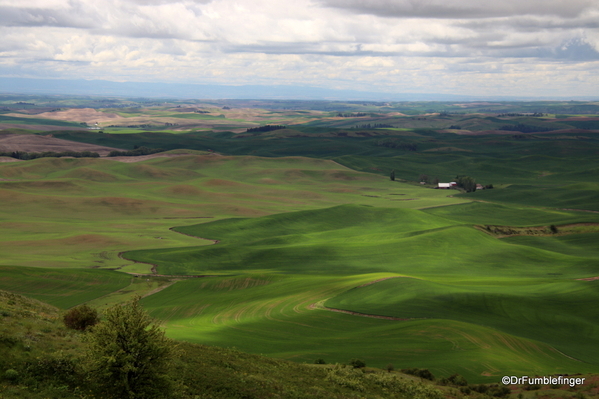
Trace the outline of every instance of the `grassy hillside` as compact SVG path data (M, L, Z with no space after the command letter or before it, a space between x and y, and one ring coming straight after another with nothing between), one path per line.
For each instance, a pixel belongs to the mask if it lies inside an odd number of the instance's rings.
M326 306L365 313L407 318L424 318L457 320L489 327L533 340L544 342L565 353L584 362L593 363L597 356L592 349L598 347L599 335L594 325L599 315L593 305L598 300L599 284L594 282L550 279L542 280L522 280L516 283L512 280L491 282L487 280L471 281L460 283L444 284L415 279L397 278L345 292L327 301ZM576 340L567 339L575 334Z
M378 367L391 363L398 367L427 367L437 376L447 376L457 372L474 382L495 382L501 373L570 373L597 370L597 365L572 360L545 343L535 339L527 339L479 324L455 321L444 317L427 319L420 316L412 320L394 320L363 317L315 308L311 305L371 279L375 279L381 275L344 278L289 276L274 278L262 275L240 277L199 279L188 280L145 299L144 304L154 315L167 321L167 331L170 337L191 342L201 342L219 346L234 347L244 350L297 361L312 362L319 358L332 362L345 362L351 357L363 359L368 364Z
M507 244L469 226L453 224L444 218L433 217L424 211L383 209L352 205L345 205L339 207L249 219L232 219L180 228L179 231L196 236L221 241L216 245L197 247L132 251L124 255L129 259L156 264L167 274L191 274L234 273L239 270L268 270L276 272L314 274L342 274L388 272L436 279L456 278L455 275L510 277L516 276L541 277L550 273L560 273L572 277L587 277L596 267L579 258L528 247ZM501 258L494 255L502 252ZM514 262L508 266L505 262Z
M341 364L358 357L371 366L426 367L439 377L459 373L472 382L497 383L502 375L540 375L599 372L596 300L599 257L597 249L599 142L594 130L596 121L561 115L498 115L511 109L509 104L472 105L446 104L339 104L343 112L312 103L318 110L223 109L224 103L205 105L55 111L71 115L102 117L106 132L55 131L53 136L127 149L139 146L171 150L189 148L194 155L116 160L104 159L42 159L0 164L0 238L4 242L0 286L65 309L86 301L102 308L137 294L147 295L141 302L192 355L180 364L180 376L187 376L189 397L390 397L379 383L362 374L290 364L276 358L311 363L318 359ZM496 188L472 193L431 189L435 177L447 182L463 174ZM580 104L529 104L522 109L589 111ZM195 346L191 343L230 347L272 357L268 360L234 351ZM24 360L27 356L23 339L5 352ZM284 124L288 128L263 132L244 131L267 123ZM32 109L22 109L30 123L46 122ZM177 275L134 278L117 271ZM484 226L516 231L505 239ZM462 109L483 111L479 114L446 114ZM208 383L196 382L197 369L202 369ZM428 178L429 184L421 186L416 181ZM393 169L399 181L388 179ZM12 383L8 395L18 391ZM379 122L393 127L374 127Z
M380 367L389 362L429 368L440 375L458 372L473 381L495 381L499 372L567 373L597 371L596 353L588 349L597 345L594 282L574 280L596 276L599 266L592 239L584 233L558 237L535 237L536 241L560 239L562 250L553 250L552 245L529 245L524 236L501 240L472 227L473 223L532 225L597 220L593 214L563 211L516 209L493 204L477 203L417 210L380 208L351 205L253 218L235 218L178 228L180 232L220 241L210 246L127 252L126 257L155 264L167 273L231 275L187 280L145 299L144 304L155 316L167 321L168 333L175 338L195 342L206 342L291 359L308 361L320 357L339 361L350 352ZM332 312L324 307L345 310L347 314ZM361 317L354 312L381 317ZM587 244L587 252L575 250Z
M101 159L59 159L47 158L30 161L0 164L0 196L4 205L0 213L0 236L6 244L2 264L50 267L86 267L117 268L132 271L150 271L148 266L125 261L118 256L120 252L134 248L176 247L211 243L170 231L170 227L184 223L194 224L203 218L252 217L280 212L327 207L345 203L357 203L398 207L420 207L465 202L438 192L392 182L387 178L349 170L330 161L301 158L266 159L253 157L228 157L213 155L191 155L158 158L132 163Z
M18 266L0 266L0 289L6 290L45 302L54 306L64 309L78 305L121 289L130 284L131 277L121 273L103 270L81 269L77 270L37 268Z
M412 398L416 395L421 398L439 399L443 397L439 389L431 383L423 384L416 378L401 373L370 369L368 373L348 367L298 364L244 353L235 350L173 342L178 348L179 355L170 370L178 392L170 392L167 398L236 398L255 399L267 397L302 398ZM0 380L0 396L8 398L44 399L49 398L101 398L106 396L87 381L84 368L85 333L68 330L62 324L58 309L38 301L0 290L0 309L2 321L0 325Z

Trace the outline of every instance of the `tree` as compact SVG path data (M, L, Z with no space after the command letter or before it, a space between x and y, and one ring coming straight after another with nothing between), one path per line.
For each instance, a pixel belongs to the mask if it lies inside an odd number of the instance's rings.
M87 366L92 380L99 385L105 397L124 399L173 397L172 386L168 374L175 351L173 343L166 336L153 319L141 308L138 297L124 305L116 305L104 311L104 319L92 329L87 338Z
M476 183L475 179L469 176L459 175L455 178L458 187L462 188L467 192L472 192L476 191Z
M394 181L395 179L395 172L393 169L390 174L390 180Z
M83 305L78 306L71 309L66 312L63 317L63 321L66 327L72 329L83 331L97 324L99 320L97 311L87 305L83 304Z

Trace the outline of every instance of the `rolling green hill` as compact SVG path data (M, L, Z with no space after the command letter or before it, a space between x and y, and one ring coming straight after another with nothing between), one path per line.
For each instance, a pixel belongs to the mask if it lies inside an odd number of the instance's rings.
M352 352L381 367L387 362L427 367L442 375L456 371L474 381L492 381L500 370L542 373L599 370L594 351L598 339L594 307L596 283L574 280L598 275L599 263L591 240L585 233L558 237L534 237L537 242L559 239L568 250L554 251L551 245L529 245L524 236L501 240L471 227L475 222L529 225L560 222L571 223L585 220L580 212L516 209L494 204L476 203L417 210L380 208L351 205L253 218L228 219L175 229L183 233L220 241L210 246L127 252L126 257L155 264L167 274L224 274L230 276L186 280L143 301L156 317L167 320L169 334L177 339L231 346L290 359L307 360L320 356L339 361L344 353ZM328 311L322 306L380 317L374 318ZM587 245L587 252L576 251L577 246ZM578 340L568 340L575 333Z
M317 359L342 363L358 357L373 367L429 368L437 377L460 373L472 382L498 383L502 375L540 375L599 372L598 286L599 138L593 129L597 121L553 115L496 115L510 110L510 104L472 105L480 114L447 114L465 109L455 104L339 104L340 111L318 103L319 111L225 109L216 101L205 114L192 107L114 108L104 110L126 119L175 119L182 125L160 125L161 132L147 132L141 127L108 127L105 132L53 131L54 137L129 149L140 146L178 150L149 159L87 159L49 158L0 164L0 238L3 243L0 271L0 287L65 309L86 302L102 307L140 293L144 307L163 322L169 336L180 341L226 347L311 364ZM238 352L181 344L194 355L195 368L211 367L207 395L226 398L230 389L247 397L278 396L311 395L294 384L281 386L275 381L295 367L276 359L266 360L280 371L258 366L264 372L247 372L260 358ZM311 381L314 396L356 397L367 393L327 384L337 378L322 368L314 367L301 371L313 377L291 377L293 381ZM469 193L433 189L433 180L450 181L463 174L496 188ZM529 103L521 106L526 110L582 110L582 104ZM266 132L242 131L273 122L288 128ZM122 272L175 276L134 278ZM234 383L223 383L222 370L228 368ZM504 238L488 226L515 231ZM22 117L34 126L47 121ZM57 121L55 126L73 126L73 122ZM4 115L0 123L19 122ZM376 122L394 126L376 129ZM193 367L181 366L188 377ZM394 169L397 182L388 178Z

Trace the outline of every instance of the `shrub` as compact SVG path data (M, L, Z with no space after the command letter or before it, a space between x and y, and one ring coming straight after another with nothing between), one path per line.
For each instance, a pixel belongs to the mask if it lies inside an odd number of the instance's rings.
M447 385L464 386L468 385L467 380L462 376L458 374L454 374L449 377L441 379L440 382L443 385Z
M363 380L373 383L391 393L396 394L391 397L397 397L417 399L443 399L445 396L438 390L431 385L418 382L409 381L399 378L395 374L377 373L371 374L363 374Z
M338 385L360 392L365 390L363 383L363 374L354 369L346 368L341 368L335 367L327 372L327 376L326 379Z
M57 356L47 356L39 358L35 361L30 363L27 363L25 369L27 374L38 381L50 380L56 382L65 383L75 385L78 381L78 373L76 360L70 357L62 355L60 352Z
M95 327L86 338L88 344L87 353L87 365L89 374L101 388L105 398L132 399L144 399L168 397L174 397L173 386L169 373L175 353L174 343L166 337L164 333L154 321L142 308L138 297L125 305L115 305L104 312L105 319Z
M355 358L350 360L349 365L353 367L354 368L363 368L367 365L366 364L364 361Z
M435 379L434 375L427 369L413 368L409 368L407 369L403 369L401 370L403 373L412 375L425 379L429 380L434 381Z
M19 372L13 369L9 369L5 371L4 376L5 379L11 382L16 382L19 378Z
M314 363L315 364L326 364L325 360L321 358L317 359L316 359Z
M98 315L96 310L84 304L71 309L64 314L63 321L67 328L83 331L93 326L99 322Z
M494 397L505 397L511 394L511 390L507 387L505 386L493 386L488 390L487 394Z

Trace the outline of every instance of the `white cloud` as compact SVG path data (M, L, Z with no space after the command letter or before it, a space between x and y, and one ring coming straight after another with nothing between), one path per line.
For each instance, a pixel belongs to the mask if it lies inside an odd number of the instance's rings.
M466 93L502 94L516 83L522 94L544 93L554 89L573 94L589 93L599 82L596 71L599 57L599 9L595 0L545 0L486 2L467 0L369 0L298 0L286 3L275 0L123 0L0 0L0 74L14 74L15 66L22 66L23 75L144 81L149 80L234 84L300 84L341 88Z

